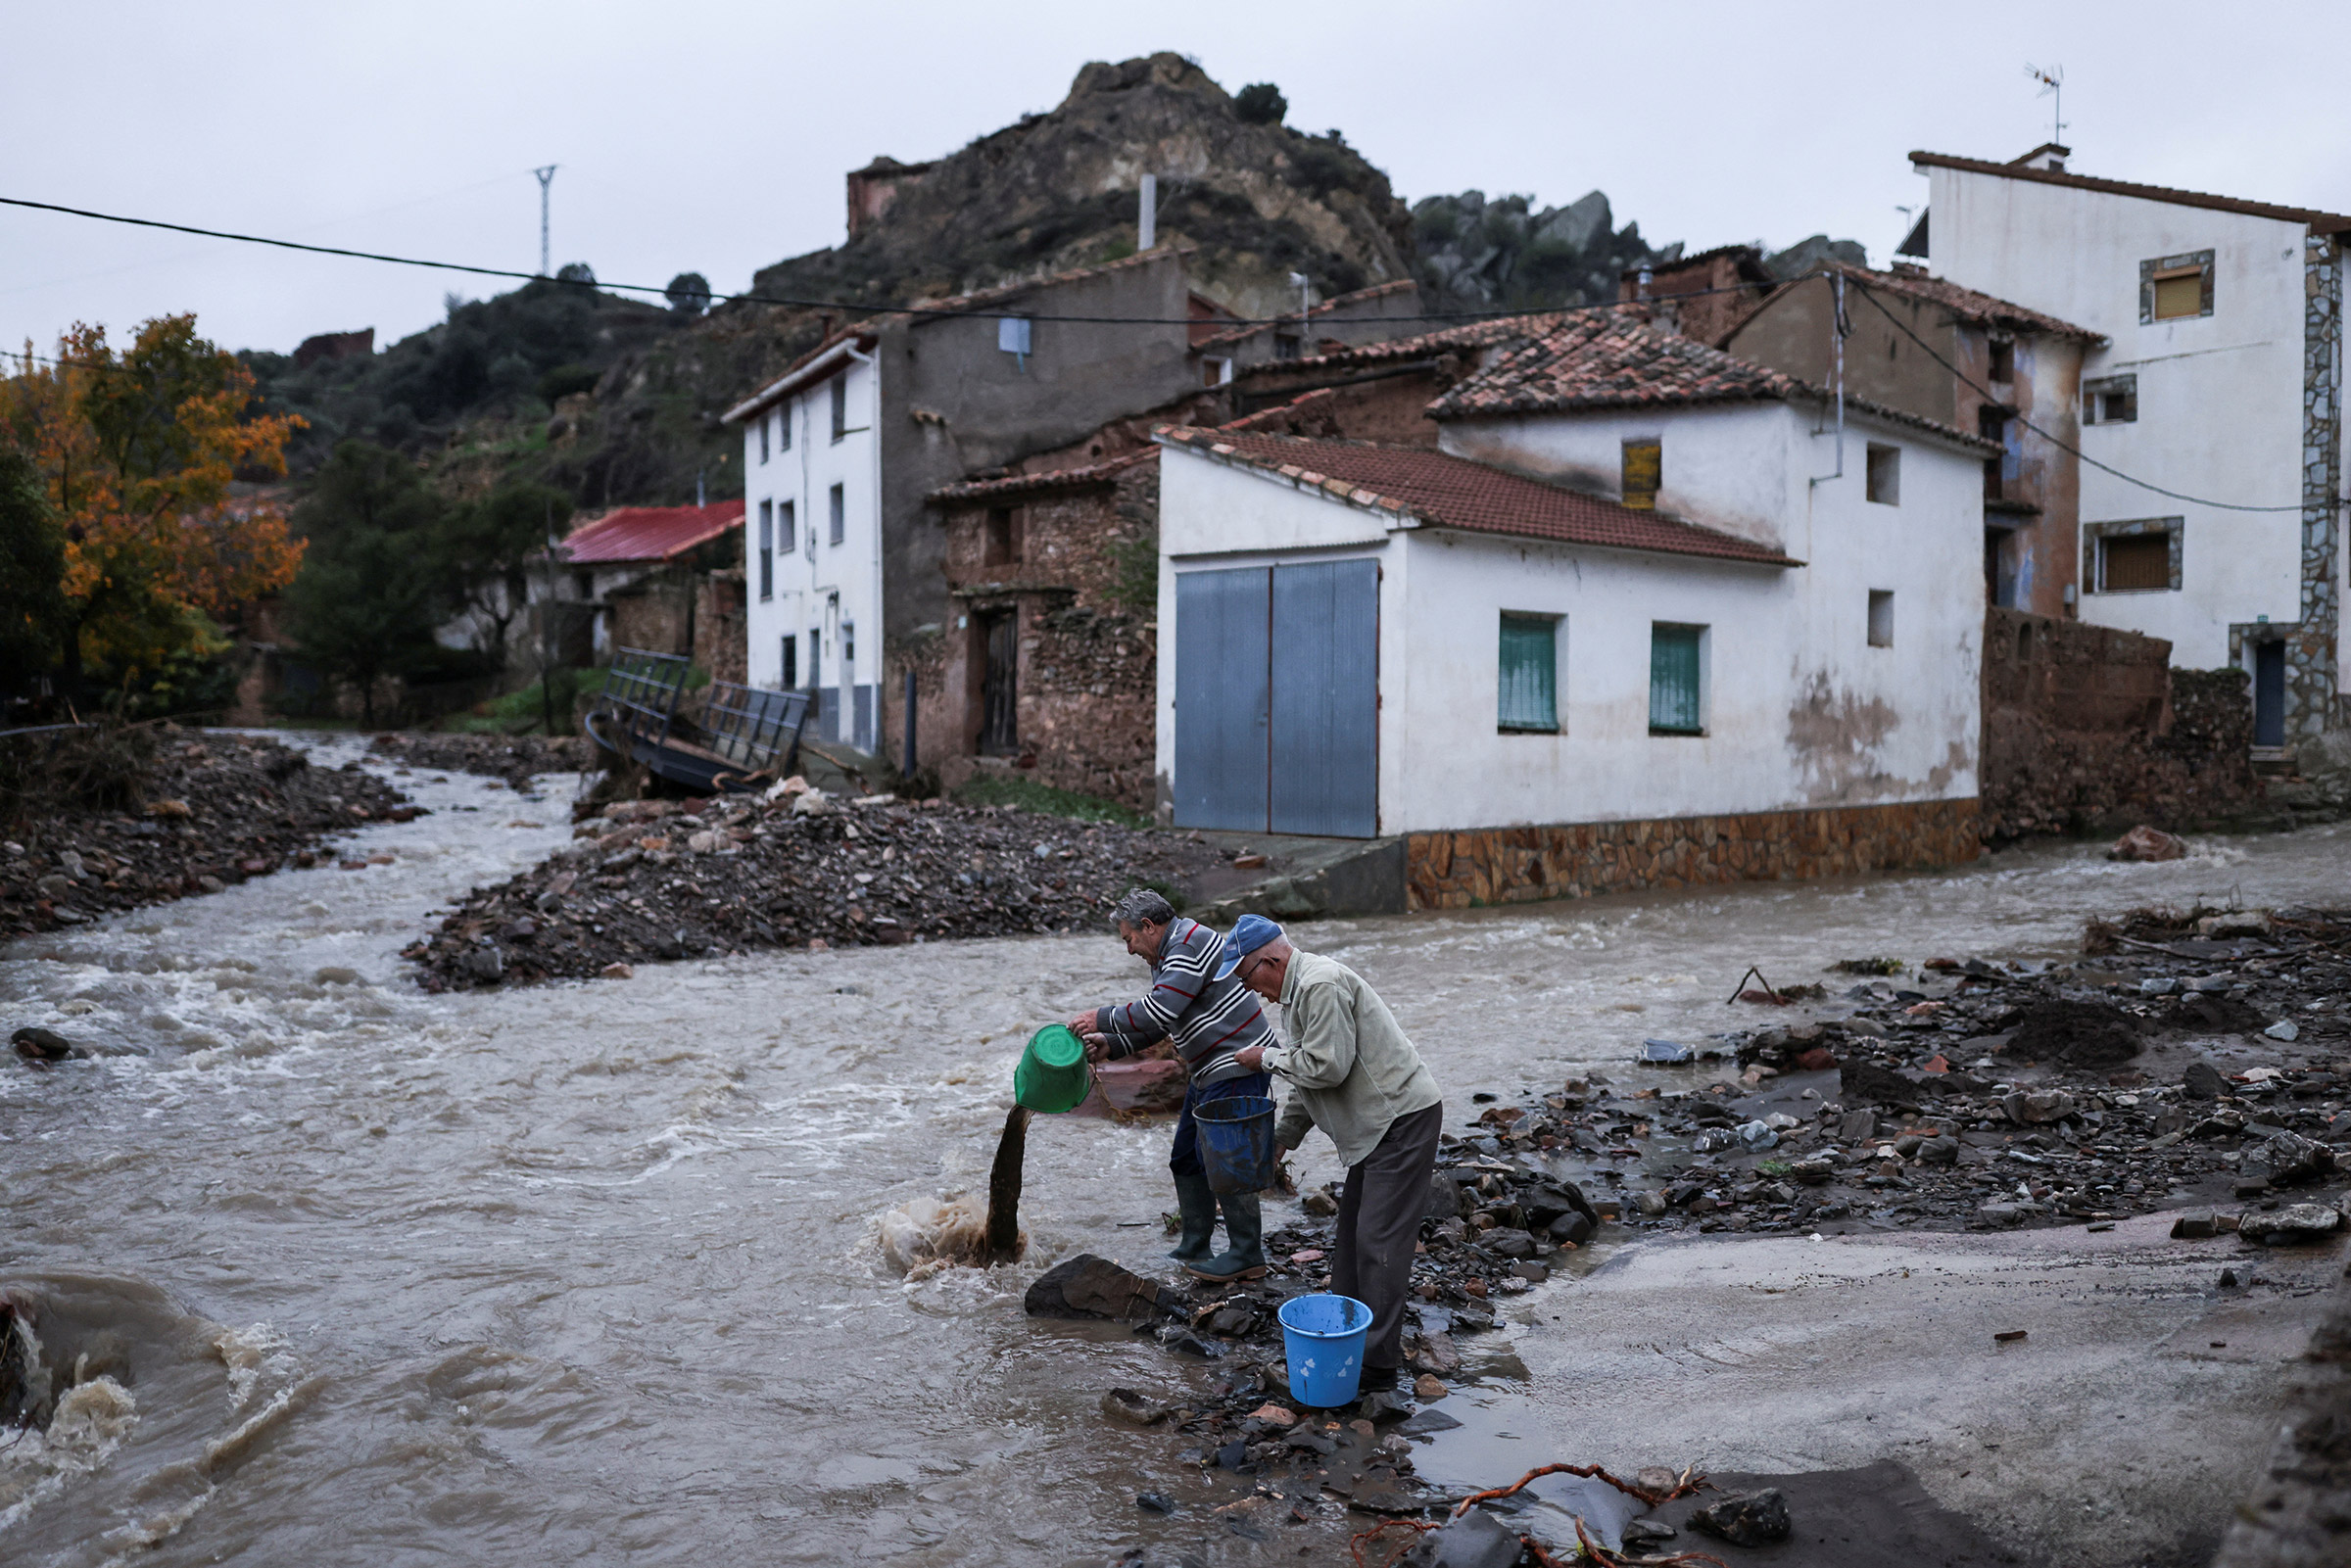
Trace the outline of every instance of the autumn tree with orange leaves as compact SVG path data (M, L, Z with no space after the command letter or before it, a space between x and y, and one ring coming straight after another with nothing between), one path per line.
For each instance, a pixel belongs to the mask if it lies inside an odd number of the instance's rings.
M124 690L155 676L176 655L221 646L212 619L285 587L295 577L304 550L280 510L231 493L231 480L283 475L285 443L302 422L297 416L253 413L254 378L236 357L197 335L193 314L157 317L142 324L129 348L117 355L102 328L77 324L62 338L53 363L39 363L28 351L17 374L0 380L0 434L29 457L66 542L64 580L68 627L58 653L65 692L77 698L86 672L99 671Z

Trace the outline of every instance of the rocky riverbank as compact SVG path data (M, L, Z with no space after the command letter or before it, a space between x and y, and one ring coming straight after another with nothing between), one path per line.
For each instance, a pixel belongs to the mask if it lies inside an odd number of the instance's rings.
M515 789L525 789L537 775L561 772L583 772L597 766L595 746L583 737L396 732L376 735L370 741L371 749L406 767L470 774L500 779Z
M2351 1014L2341 1001L2351 977L2351 911L2229 912L2138 911L2117 924L2091 923L2082 960L2051 966L1943 959L1847 961L1846 972L1881 972L1841 988L1850 1014L1644 1047L1654 1065L1689 1064L1689 1088L1620 1085L1600 1072L1488 1111L1455 1157L1467 1163L1532 1159L1580 1173L1638 1229L1764 1231L1866 1226L1977 1227L2111 1222L2122 1215L2191 1205L2245 1207L2251 1232L2296 1192L2332 1203L2351 1168ZM1741 995L1760 1013L1823 997L1823 984L1784 992L1751 984Z
M98 915L223 889L229 883L331 858L331 836L372 821L405 821L418 813L399 790L354 762L335 769L314 768L304 753L266 737L166 727L139 735L69 737L37 763L59 788L33 784L0 846L0 935L24 935L85 923Z
M796 789L772 801L736 796L705 800L619 802L578 825L576 844L517 878L472 893L429 935L406 950L427 990L618 974L635 963L774 947L816 948L1075 930L1101 931L1115 898L1137 884L1178 890L1184 881L1225 862L1219 850L1188 836L1046 817L1009 809L863 796L846 802Z

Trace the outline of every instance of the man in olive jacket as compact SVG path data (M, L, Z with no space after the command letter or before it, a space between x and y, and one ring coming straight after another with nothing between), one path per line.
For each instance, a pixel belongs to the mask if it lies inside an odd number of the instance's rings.
M1288 1045L1251 1046L1237 1054L1242 1068L1266 1069L1292 1085L1274 1137L1286 1149L1296 1149L1312 1125L1328 1134L1348 1167L1341 1199L1332 1267L1332 1291L1363 1301L1374 1313L1365 1352L1364 1390L1394 1389L1401 1360L1402 1320L1420 1221L1425 1214L1443 1115L1442 1097L1433 1076L1384 1002L1361 976L1333 959L1296 950L1273 922L1248 915L1225 939L1223 965L1261 997L1281 1003Z

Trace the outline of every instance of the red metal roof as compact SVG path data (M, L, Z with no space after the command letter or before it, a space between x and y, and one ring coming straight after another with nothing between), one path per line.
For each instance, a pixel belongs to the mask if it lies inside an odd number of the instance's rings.
M1782 567L1801 564L1770 546L1525 477L1458 456L1423 449L1307 439L1240 431L1169 426L1154 433L1160 441L1321 489L1339 499L1438 527L1555 540L1587 546L1707 557Z
M578 526L563 541L568 560L575 564L610 562L670 560L744 525L745 502L739 499L699 506L616 508Z

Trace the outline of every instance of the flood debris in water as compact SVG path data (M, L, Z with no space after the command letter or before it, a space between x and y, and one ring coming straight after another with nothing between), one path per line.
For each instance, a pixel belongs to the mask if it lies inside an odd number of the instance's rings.
M991 1167L987 1212L984 1235L986 1261L991 1263L1017 1260L1025 1250L1026 1239L1019 1227L1019 1206L1023 1180L1027 1131L1033 1113L1026 1107L1015 1106L1008 1114Z
M99 915L214 891L250 878L319 863L332 836L371 822L409 820L420 812L401 791L354 762L337 769L314 768L304 753L265 737L155 726L111 785L53 801L22 777L2 804L10 820L0 832L0 936L46 931L85 923ZM22 747L43 741L36 736L0 741L0 746ZM19 775L52 764L16 759Z
M598 764L593 744L583 737L398 732L374 735L369 749L402 766L498 778L518 791L526 788L539 774L587 771Z
M595 976L610 966L783 946L817 948L1102 928L1113 900L1140 881L1174 887L1223 860L1218 850L1184 835L1051 818L1013 810L868 797L847 804L807 792L764 798L618 802L575 827L575 843L515 879L471 892L434 931L406 950L427 991Z

